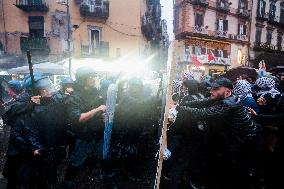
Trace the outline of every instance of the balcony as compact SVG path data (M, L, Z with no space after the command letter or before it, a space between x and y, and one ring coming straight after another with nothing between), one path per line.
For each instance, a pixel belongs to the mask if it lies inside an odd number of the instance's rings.
M109 42L107 42L101 41L99 47L95 47L92 45L81 45L81 57L100 58L103 57L108 57L109 55Z
M217 0L216 6L216 10L218 11L226 14L230 12L230 7L231 3L230 3L226 0L219 0L218 2Z
M190 0L191 4L196 5L207 8L209 4L210 3L206 0L191 0L191 2Z
M250 12L248 10L244 9L238 9L238 12L237 13L239 18L245 19L248 20L250 19Z
M257 14L256 19L257 20L262 22L267 21L269 16L268 17L268 13L264 13L266 14Z
M147 12L146 11L145 15L143 15L141 19L142 19L142 24L141 28L142 32L147 39L150 40L151 40L154 32L154 24L152 18L152 16Z
M248 40L248 36L246 35L238 35L235 37L239 40L246 41Z
M284 49L278 46L270 44L258 42L255 42L254 46L254 50L257 51L262 51L278 53L284 54Z
M208 35L208 31L207 27L199 26L195 26L194 28L194 32L197 33Z
M15 6L20 9L26 12L36 11L41 12L47 12L49 9L48 5L46 1L47 0L16 0L16 2Z
M44 52L49 53L50 49L49 47L48 40L46 37L39 38L27 37L20 37L20 44L21 50L22 52L26 52L27 50L40 52Z
M98 6L82 3L80 6L80 12L81 16L86 17L94 18L105 21L108 19L109 15L109 2L107 1L105 2L103 2L102 6Z
M217 29L216 34L217 37L228 38L227 31L218 30Z

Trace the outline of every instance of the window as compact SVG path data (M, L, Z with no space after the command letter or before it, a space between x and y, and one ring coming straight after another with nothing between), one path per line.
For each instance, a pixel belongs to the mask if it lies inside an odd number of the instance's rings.
M275 2L274 1L270 1L269 17L270 20L274 20L275 16L276 8Z
M259 17L264 17L265 13L266 2L263 0L259 0L258 4L257 15Z
M271 44L272 36L272 31L271 30L267 30L266 41L267 44Z
M257 27L256 29L256 33L255 40L258 44L259 43L261 42L262 28Z
M246 35L246 31L247 33L246 29L246 25L242 24L239 24L238 31L238 35Z
M203 26L203 13L196 13L195 16L195 26L199 26L199 27Z
M39 38L45 37L44 36L44 17L42 16L30 16L28 17L29 27L29 33L30 37Z
M190 55L190 46L189 45L185 45L185 60L188 60Z
M280 23L284 23L284 2L281 2L280 5Z
M279 50L282 49L282 35L280 34L278 34L277 39L277 46Z
M248 4L247 0L239 0L239 8L242 9L247 9L247 2Z
M101 28L94 26L92 26L88 25L87 28L88 26L89 38L89 45L90 45L89 47L91 52L97 54L95 53L99 53L99 49L101 45L100 46L101 42Z
M203 51L201 49L203 48L200 47L192 47L192 54L197 55L201 55L201 51Z
M228 20L219 19L217 22L217 30L220 31L228 31Z

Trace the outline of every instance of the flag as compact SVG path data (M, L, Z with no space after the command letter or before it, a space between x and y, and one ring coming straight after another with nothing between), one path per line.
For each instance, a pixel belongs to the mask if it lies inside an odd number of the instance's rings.
M215 60L215 58L212 52L211 51L208 55L208 62L213 61L211 60Z
M196 56L191 56L192 63L197 67L202 66L202 63L198 60Z

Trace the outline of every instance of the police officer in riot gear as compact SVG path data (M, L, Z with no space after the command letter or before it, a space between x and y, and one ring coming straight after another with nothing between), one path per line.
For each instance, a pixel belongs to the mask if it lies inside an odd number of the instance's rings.
M63 79L60 84L62 88L62 92L67 95L71 95L73 92L74 91L73 86L74 82L71 77L67 77Z
M51 81L48 77L36 73L34 76L35 80L35 88L32 90L31 77L28 75L25 79L24 84L25 82L26 93L9 108L4 115L5 121L12 125L11 135L9 143L7 167L4 175L9 179L8 187L13 188L17 187L26 188L36 188L40 187L45 188L54 188L57 183L57 166L64 157L65 151L65 129L66 124L64 118L64 104L65 96L57 92Z
M105 112L106 108L98 90L96 87L96 82L97 74L95 70L89 67L80 67L77 71L75 76L76 80L74 84L74 92L67 101L68 115L71 127L70 128L74 135L74 142L71 146L69 157L69 164L66 175L65 182L66 187L76 187L74 180L82 168L86 165L86 161L91 159L93 163L94 162L102 157L102 145L104 125L103 117L102 113Z

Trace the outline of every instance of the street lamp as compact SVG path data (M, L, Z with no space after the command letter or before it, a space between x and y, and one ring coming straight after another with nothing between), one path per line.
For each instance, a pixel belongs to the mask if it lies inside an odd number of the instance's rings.
M67 10L68 24L67 41L68 52L69 64L69 74L72 78L72 74L71 61L72 60L71 57L71 30L70 26L71 24L70 14L69 7L69 0L57 0L57 2L58 4L65 5Z

